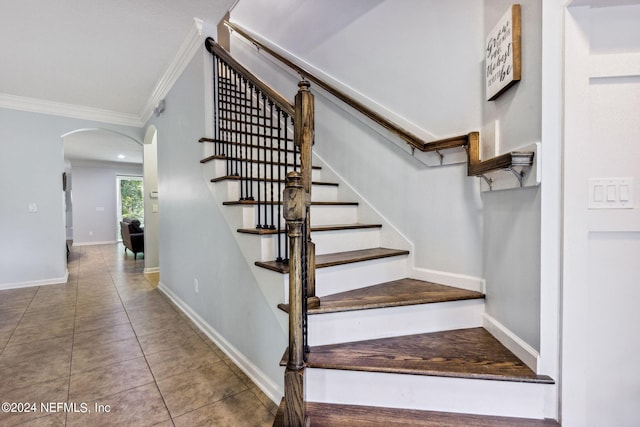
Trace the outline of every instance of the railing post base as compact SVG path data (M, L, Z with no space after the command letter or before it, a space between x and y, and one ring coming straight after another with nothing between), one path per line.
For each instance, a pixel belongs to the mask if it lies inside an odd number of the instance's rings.
M287 368L285 371L285 401L283 425L286 427L299 427L308 425L308 420L305 415L304 402L304 391L303 386L304 372L304 368L298 370L294 370Z

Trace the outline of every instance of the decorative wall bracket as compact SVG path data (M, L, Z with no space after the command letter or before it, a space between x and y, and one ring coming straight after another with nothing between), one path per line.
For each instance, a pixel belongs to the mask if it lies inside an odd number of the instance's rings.
M442 166L448 164L467 162L467 155L466 150L468 143L470 134L466 134L449 138L421 143L422 144L410 144L411 151L411 155L429 166Z

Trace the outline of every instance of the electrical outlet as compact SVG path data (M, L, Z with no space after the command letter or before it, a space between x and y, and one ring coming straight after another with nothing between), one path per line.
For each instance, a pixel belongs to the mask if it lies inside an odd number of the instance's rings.
M197 278L194 278L194 289L195 293L199 293L199 282Z

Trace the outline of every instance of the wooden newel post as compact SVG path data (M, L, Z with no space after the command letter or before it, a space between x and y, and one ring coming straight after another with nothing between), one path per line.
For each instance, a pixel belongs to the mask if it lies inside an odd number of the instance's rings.
M306 195L307 208L309 208L311 199L312 175L312 148L314 143L315 129L314 95L310 91L310 82L303 80L298 83L299 90L295 98L294 142L298 147L300 151L302 180L302 184ZM311 210L307 209L307 232L305 239L307 245L308 263L307 267L308 271L307 296L312 299L309 302L309 307L314 307L319 305L319 301L315 296L315 245L311 240L310 232L311 231L309 215Z
M303 383L304 365L303 318L302 247L306 239L302 232L303 223L306 219L306 197L302 181L302 174L294 171L287 174L287 182L283 197L283 213L288 226L288 236L290 244L289 275L289 347L288 360L285 375L285 403L284 426L303 426L305 418L304 403L304 387Z

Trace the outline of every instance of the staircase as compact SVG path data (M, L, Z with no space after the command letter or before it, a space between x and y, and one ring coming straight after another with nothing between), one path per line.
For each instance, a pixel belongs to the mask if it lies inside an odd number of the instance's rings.
M410 245L380 221L363 221L362 201L344 199L343 185L322 160L314 156L311 175L310 236L315 245L315 281L310 292L304 326L307 336L304 369L305 418L312 425L368 426L372 425L473 426L518 426L557 425L556 421L544 420L545 398L553 379L536 374L483 328L484 297L482 293L406 277L411 265ZM280 115L285 106L279 107L254 92L254 84L221 71L221 63L216 62L218 85L216 97L234 105L241 114L225 114L222 107L218 113L216 135L201 140L212 154L200 161L205 164L216 193L226 198L223 204L244 245L255 249L244 251L261 271L264 286L282 290L265 289L265 296L284 313L289 313L289 248L283 210L288 206L281 198L287 174L305 162L298 147L260 142L274 137L274 132L285 142L290 140L291 112ZM274 425L287 425L284 398ZM280 364L286 367L288 351Z

